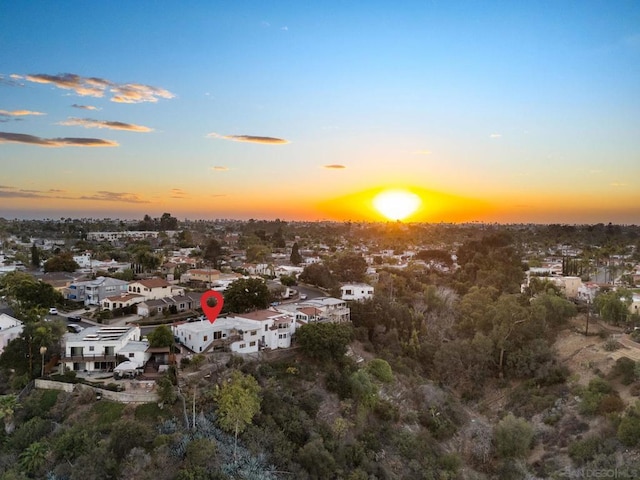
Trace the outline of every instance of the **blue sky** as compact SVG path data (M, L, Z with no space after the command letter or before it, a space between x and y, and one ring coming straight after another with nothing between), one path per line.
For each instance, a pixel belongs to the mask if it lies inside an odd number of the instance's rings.
M414 220L582 223L603 222L640 223L640 3L636 1L582 2L255 2L0 2L0 217L112 216L140 218L145 212L157 217L166 211L188 218L381 219L369 206L372 194L387 188L407 188L424 200Z

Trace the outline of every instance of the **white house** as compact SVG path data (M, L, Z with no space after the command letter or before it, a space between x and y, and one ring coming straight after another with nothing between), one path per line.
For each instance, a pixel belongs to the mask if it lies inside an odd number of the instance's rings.
M281 265L274 268L274 275L278 278L284 275L296 277L304 271L304 267L295 266Z
M345 283L340 287L341 293L341 298L344 300L354 300L358 301L373 298L374 292L374 288L370 285L363 283Z
M275 308L281 312L286 312L292 315L298 320L306 323L316 321L325 322L342 323L350 321L350 310L345 300L329 297L318 297L298 303L282 304Z
M146 341L128 341L117 353L117 355L127 359L125 360L134 364L135 364L135 368L143 368L151 356L149 349L149 343Z
M295 317L287 312L283 313L272 309L256 311L230 317L218 318L213 324L206 320L196 322L176 324L172 326L173 333L182 344L194 352L203 352L211 348L224 348L237 353L254 353L264 349L290 348L291 344L291 337L295 331Z
M61 361L65 369L76 371L99 371L104 370L109 371L123 361L128 360L144 363L148 358L145 352L149 345L145 342L141 342L141 335L140 328L136 326L91 326L78 333L68 333L63 336L64 355Z
M0 316L0 353L2 353L7 344L12 340L18 337L22 333L23 327L23 323L7 314L3 313Z

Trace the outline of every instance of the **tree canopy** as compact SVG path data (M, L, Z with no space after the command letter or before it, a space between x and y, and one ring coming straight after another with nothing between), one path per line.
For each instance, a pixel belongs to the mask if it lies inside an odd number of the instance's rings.
M0 293L5 296L15 309L21 311L36 308L48 308L59 303L63 300L61 293L57 291L50 285L39 280L28 274L23 272L15 271L6 274L0 277Z
M299 275L299 279L303 282L320 287L320 288L329 289L336 287L338 284L337 280L326 266L322 264L310 264L304 268L303 272Z
M48 259L44 264L44 272L75 272L79 267L78 263L74 260L72 255L68 252L63 252L59 254Z
M234 432L235 438L237 443L238 434L244 431L247 426L251 423L253 418L260 410L260 387L253 376L234 370L230 379L226 380L220 386L216 386L214 393L214 398L217 404L218 422L223 429L229 432Z
M296 340L305 354L311 357L323 360L336 360L342 357L347 352L347 347L351 341L352 337L352 328L350 324L328 323L311 323L304 325L297 330L296 335Z
M224 310L227 312L240 313L244 313L255 310L267 308L270 305L271 295L265 281L259 278L242 278L231 283L224 292Z
M164 347L170 347L174 342L174 337L169 326L165 325L160 325L146 335L149 342L149 346L153 348Z
M365 281L366 277L367 264L365 259L360 254L352 253L344 253L337 256L330 262L330 269L337 279L342 282L361 282Z

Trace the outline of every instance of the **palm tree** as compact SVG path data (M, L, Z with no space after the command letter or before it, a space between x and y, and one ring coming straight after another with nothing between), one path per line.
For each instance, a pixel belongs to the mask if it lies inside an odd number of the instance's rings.
M20 454L19 461L22 468L29 473L34 473L40 470L46 464L48 450L46 445L40 442L35 442L30 445Z
M11 434L15 428L14 419L13 415L18 405L17 397L14 395L5 395L0 397L0 419L4 419L4 425L5 431L7 435Z

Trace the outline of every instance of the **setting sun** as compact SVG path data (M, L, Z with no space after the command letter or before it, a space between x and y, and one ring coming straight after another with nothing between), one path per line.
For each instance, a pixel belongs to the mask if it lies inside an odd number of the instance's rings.
M421 200L419 196L408 191L402 190L388 190L380 193L373 198L373 204L376 209L389 220L395 221L404 219L416 211L421 204Z

